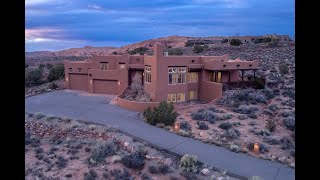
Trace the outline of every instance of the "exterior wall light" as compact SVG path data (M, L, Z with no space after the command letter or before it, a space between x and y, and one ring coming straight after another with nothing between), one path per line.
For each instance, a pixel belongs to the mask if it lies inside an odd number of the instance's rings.
M119 80L118 83L119 86L121 84Z
M94 83L93 82L93 80L90 80L90 84Z
M175 122L174 129L177 133L180 129L180 123L179 122Z
M228 65L224 64L223 67L226 67Z
M260 152L259 151L259 145L260 144L256 143L255 142L253 151L256 153Z
M237 64L237 67L240 67L240 64Z
M249 67L252 67L252 64L249 64Z
M70 78L66 77L66 81L70 80L68 79Z

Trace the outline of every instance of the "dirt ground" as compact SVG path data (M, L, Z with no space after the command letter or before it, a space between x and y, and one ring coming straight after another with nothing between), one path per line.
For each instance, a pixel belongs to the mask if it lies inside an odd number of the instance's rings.
M26 113L25 120L25 179L101 179L152 179L156 180L169 179L236 179L225 175L221 172L215 171L203 164L198 164L198 171L194 173L184 173L179 167L179 157L160 151L146 144L121 133L114 129L107 127L94 124L85 123L70 119ZM139 166L127 166L124 162L125 157L132 155L137 155L137 153L143 153L143 164ZM205 176L199 171L208 167L209 173ZM153 166L158 172L151 173L150 166Z

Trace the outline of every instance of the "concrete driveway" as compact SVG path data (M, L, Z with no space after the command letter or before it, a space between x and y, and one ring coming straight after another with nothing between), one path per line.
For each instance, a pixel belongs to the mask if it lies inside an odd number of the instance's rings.
M202 162L238 175L246 177L254 176L260 176L267 180L272 179L287 180L291 180L295 179L295 174L294 169L285 166L279 163L264 160L252 157L245 154L232 152L224 148L213 145L209 145L193 139L180 136L169 132L163 129L152 126L144 122L137 117L138 113L133 111L127 110L111 104L110 100L115 96L92 94L81 91L61 90L26 98L25 103L25 111L32 113L40 112L47 115L64 116L94 122L111 126L157 146L181 155L187 154L196 154L201 162Z

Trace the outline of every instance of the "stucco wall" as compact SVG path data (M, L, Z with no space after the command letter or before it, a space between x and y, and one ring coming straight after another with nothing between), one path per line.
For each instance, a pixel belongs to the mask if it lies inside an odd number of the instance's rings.
M199 87L200 92L199 93L198 98L203 101L208 102L221 97L222 95L222 85L223 84L214 82L206 81L202 81L200 84L200 89Z
M131 101L123 99L118 96L117 99L117 105L123 108L135 111L141 112L148 107L153 108L158 106L159 104L159 102L145 102Z

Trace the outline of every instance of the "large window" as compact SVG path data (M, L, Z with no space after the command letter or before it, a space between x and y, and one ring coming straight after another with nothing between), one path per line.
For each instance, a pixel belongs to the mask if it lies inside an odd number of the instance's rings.
M209 81L216 82L222 83L221 82L222 78L221 72L213 72L209 73Z
M100 69L103 70L107 70L108 68L108 63L106 62L100 62Z
M145 66L145 70L144 75L146 84L147 83L151 83L151 66Z
M170 102L176 102L176 94L168 94L167 101Z
M167 84L182 84L186 83L186 67L169 67L168 70L169 83Z
M177 102L180 102L185 101L185 93L177 93Z
M188 72L188 83L198 82L198 72Z
M124 69L125 67L125 63L119 63L120 69Z
M197 99L197 91L189 91L189 100L193 100Z

